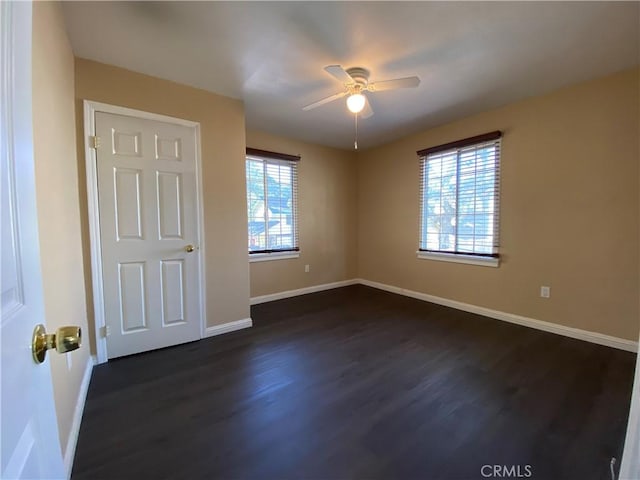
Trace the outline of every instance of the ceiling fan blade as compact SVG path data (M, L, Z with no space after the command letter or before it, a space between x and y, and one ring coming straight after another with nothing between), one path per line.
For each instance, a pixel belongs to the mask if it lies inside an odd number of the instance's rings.
M345 91L330 96L313 103L303 107L303 110L306 111L310 110L325 104L341 98L347 95L347 91Z
M353 78L339 65L330 65L325 67L325 71L331 75L339 81L344 84L349 84L354 82Z
M363 109L360 113L360 117L364 119L371 117L374 113L373 109L371 107L369 99L367 98Z
M373 92L389 90L403 88L413 88L417 87L420 83L420 79L416 76L411 76L413 77L408 77L384 81L375 82L368 85L367 89Z

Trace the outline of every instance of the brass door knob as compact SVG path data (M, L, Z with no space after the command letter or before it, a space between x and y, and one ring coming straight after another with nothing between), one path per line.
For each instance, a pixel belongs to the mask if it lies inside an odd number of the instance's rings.
M190 245L185 246L185 251L188 253L192 253L195 249L194 245L188 244Z
M44 362L47 350L52 348L56 349L58 353L64 353L78 349L81 345L81 328L73 326L65 326L58 328L54 334L47 334L44 326L39 323L34 330L32 340L32 353L35 362L39 364Z

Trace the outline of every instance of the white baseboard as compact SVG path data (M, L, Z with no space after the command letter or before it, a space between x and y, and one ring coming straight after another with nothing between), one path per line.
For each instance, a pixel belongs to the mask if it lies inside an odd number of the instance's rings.
M356 284L360 281L356 279L350 279L352 280L347 280L312 286L299 289L284 291L266 295L254 297L251 297L250 304L254 305L301 295L323 291Z
M478 306L423 293L358 278L357 283L398 294L425 301L492 318L532 328L573 338L632 352L638 352L638 342L619 338L595 332L587 331L531 318Z
M71 476L72 470L83 413L93 368L97 361L96 356L90 356L86 365L82 381L80 385L71 427L68 438L64 456L64 464L68 480Z
M206 328L204 338L206 338L246 328L252 327L252 318L246 318L239 320L230 322L218 325L211 326Z

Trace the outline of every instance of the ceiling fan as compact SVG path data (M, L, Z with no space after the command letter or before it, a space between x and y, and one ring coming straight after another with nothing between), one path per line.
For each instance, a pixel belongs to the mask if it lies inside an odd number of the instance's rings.
M360 113L361 118L367 118L374 114L363 92L368 92L372 93L382 91L403 88L416 88L420 83L419 77L415 76L375 82L369 82L369 78L370 72L366 69L359 67L355 67L345 70L339 65L329 65L324 68L325 71L341 82L344 86L344 90L340 92L303 107L303 110L307 111L341 98L348 96L347 101L347 107L353 113Z

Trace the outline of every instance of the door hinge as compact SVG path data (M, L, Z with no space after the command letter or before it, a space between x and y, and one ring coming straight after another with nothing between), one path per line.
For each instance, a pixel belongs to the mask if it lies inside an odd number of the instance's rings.
M90 145L92 149L98 149L100 146L100 137L96 136L91 136L89 137L90 143Z
M100 332L102 337L107 337L110 335L111 331L110 332L110 327L105 325L100 328Z

